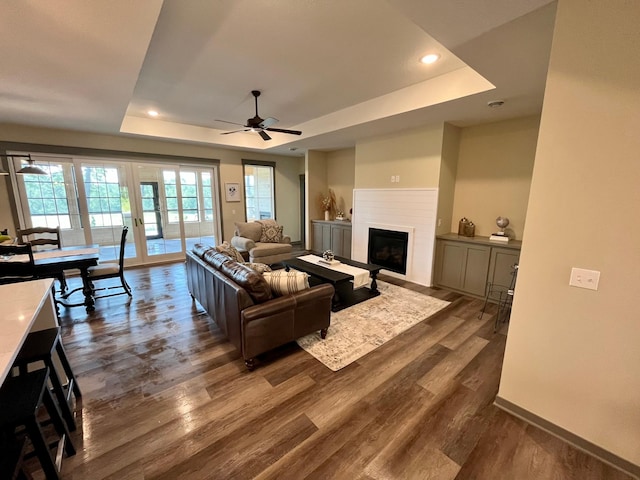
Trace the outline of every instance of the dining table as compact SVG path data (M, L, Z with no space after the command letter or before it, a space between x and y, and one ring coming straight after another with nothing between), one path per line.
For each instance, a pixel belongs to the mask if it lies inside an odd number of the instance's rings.
M34 273L37 278L47 278L54 277L67 270L79 270L82 281L81 289L84 296L83 302L73 303L69 300L69 295L76 290L67 293L61 292L55 299L55 304L67 307L84 306L88 313L95 311L94 291L89 276L89 268L98 264L99 258L99 245L77 245L75 246L65 246L60 248L37 251L33 251L34 263ZM27 262L27 255L16 255L3 261L14 263Z

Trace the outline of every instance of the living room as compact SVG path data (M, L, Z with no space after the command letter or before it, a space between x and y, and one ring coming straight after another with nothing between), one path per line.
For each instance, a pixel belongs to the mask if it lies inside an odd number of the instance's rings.
M521 263L497 402L502 408L637 476L640 463L640 446L638 442L640 399L637 314L633 296L639 282L638 227L634 221L640 176L635 157L638 146L637 86L640 64L633 54L640 40L633 21L638 15L638 7L622 1L586 6L560 0L554 26L554 38L542 113L465 126L443 123L423 125L375 136L332 151L310 149L302 155L265 153L259 150L242 150L125 135L83 132L3 120L0 136L5 151L28 145L116 151L218 160L221 183L243 183L242 159L275 161L277 216L293 240L300 240L299 175L306 174L306 220L322 218L318 197L332 188L347 213L352 207L353 189L439 188L437 233L454 232L461 216L471 218L477 225L476 235L488 235L494 230L496 215L509 216L516 238L523 240ZM598 292L568 287L572 266L602 271ZM222 202L221 209L223 238L228 239L236 221L245 220L240 204ZM0 222L1 227L15 228L14 216L2 208ZM9 204L8 184L0 182L1 204ZM604 223L623 223L628 230L624 235ZM305 225L308 246L310 225ZM601 52L597 66L592 59ZM140 474L140 463L132 469Z

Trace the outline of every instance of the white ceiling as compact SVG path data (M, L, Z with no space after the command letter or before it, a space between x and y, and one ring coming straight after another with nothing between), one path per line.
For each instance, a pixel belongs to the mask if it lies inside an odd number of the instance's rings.
M540 113L554 21L555 4L549 0L163 0L56 1L26 0L0 0L0 122L95 132L159 138L287 154L312 149L328 150L352 146L360 139L424 125L447 122L462 126ZM301 137L274 132L268 143L252 132L220 135L235 127L217 120L243 123L255 114L251 90L261 90L259 116L279 118L278 128L303 130ZM419 63L420 56L433 51L442 57L431 67ZM499 99L506 102L500 109L489 109L486 102ZM155 120L146 114L150 108L161 112Z

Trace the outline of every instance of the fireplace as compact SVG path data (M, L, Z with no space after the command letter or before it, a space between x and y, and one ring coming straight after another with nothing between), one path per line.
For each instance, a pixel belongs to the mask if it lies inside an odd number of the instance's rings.
M407 266L408 233L374 228L369 228L368 255L368 263L374 264L391 271L402 274L406 274Z

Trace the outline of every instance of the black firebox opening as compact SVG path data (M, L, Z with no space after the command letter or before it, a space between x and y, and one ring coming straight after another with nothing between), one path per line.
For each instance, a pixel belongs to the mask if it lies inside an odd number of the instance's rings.
M404 232L392 231L374 228L369 228L368 256L368 262L377 265L394 272L402 274L406 274L408 233Z

